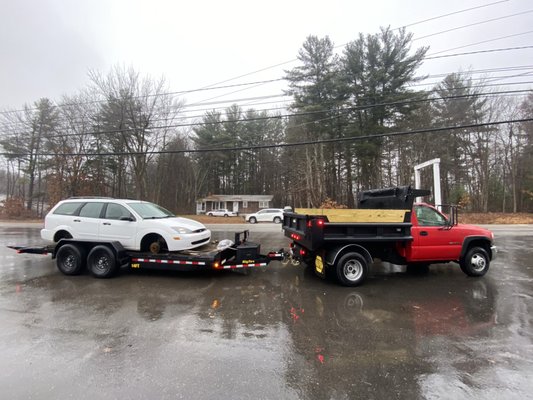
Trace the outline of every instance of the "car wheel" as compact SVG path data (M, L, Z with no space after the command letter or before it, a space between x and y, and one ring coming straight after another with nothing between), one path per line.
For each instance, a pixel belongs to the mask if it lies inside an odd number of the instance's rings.
M107 246L103 245L98 245L93 248L89 253L87 260L87 265L89 270L94 277L99 278L109 278L113 276L116 272L118 268L116 259L115 255L111 249Z
M227 218L228 216L228 214L224 214L224 217Z
M54 238L54 242L56 243L60 241L62 239L72 239L72 235L67 231L59 231L55 234Z
M281 223L281 218L279 217L275 217L273 221L273 222L277 224Z
M86 260L86 252L84 248L80 246L73 244L65 244L58 249L56 256L56 264L58 268L63 274L68 275L76 275L80 274L85 266Z
M251 217L250 219L249 217L249 223L254 224L258 221L257 220L255 217Z
M214 215L212 213L208 213L207 215L212 217Z
M168 247L166 241L159 235L155 234L151 234L144 237L141 243L141 252L148 252L153 254L157 254L161 253L168 252Z

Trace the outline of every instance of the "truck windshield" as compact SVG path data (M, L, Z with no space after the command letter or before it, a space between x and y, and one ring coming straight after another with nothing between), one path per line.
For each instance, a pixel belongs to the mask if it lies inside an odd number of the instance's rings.
M415 206L416 215L419 225L424 226L446 226L446 218L435 210L429 207L423 206Z
M146 202L140 203L127 203L141 218L146 219L154 219L175 217L175 215L169 211L162 207L155 204Z

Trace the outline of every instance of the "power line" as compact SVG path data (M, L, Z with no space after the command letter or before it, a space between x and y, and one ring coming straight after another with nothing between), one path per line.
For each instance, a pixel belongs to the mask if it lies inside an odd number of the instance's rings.
M150 123L161 122L199 118L206 115L187 115L179 116L174 112L170 112L168 117L164 118L152 119ZM527 69L533 69L533 66L512 66L508 67L468 71L469 73L476 72L480 73L484 72L503 71L513 71ZM246 98L228 100L228 103L235 103L243 101L249 101L280 97L289 97L284 95L271 95L265 96ZM487 82L521 76L530 75L530 71L522 74L513 75L477 78L471 78L477 80L487 79ZM449 89L452 90L458 90L472 88L481 88L491 86L501 86L498 84L492 84L484 83L479 85L462 86ZM258 112L281 110L287 109L287 105L282 107L274 107L256 110ZM423 86L436 85L442 82L428 82L408 85L408 87ZM523 82L509 82L505 85L517 85L531 83L530 81ZM216 109L227 108L227 106L216 108L205 108L193 111L211 110L215 111ZM12 122L12 129L15 129L16 124L24 124L24 121ZM426 78L432 77L447 76L447 74L428 75ZM67 123L80 123L79 120L68 120ZM208 104L225 104L226 100L222 102L213 102ZM188 112L181 109L176 112ZM277 103L277 102L260 103L260 104ZM425 92L431 94L431 89ZM96 121L90 121L93 125ZM64 119L60 119L59 122L64 121ZM81 123L87 123L86 120Z
M533 118L527 118L523 119L514 119L499 121L493 121L484 123L468 124L456 126L450 126L403 131L392 132L372 135L327 139L321 139L298 142L258 145L254 145L231 147L225 147L205 149L161 150L134 152L117 152L95 153L65 153L61 154L47 153L34 153L31 155L40 157L57 156L81 156L86 157L140 155L182 154L202 153L230 151L256 150L278 148L283 148L322 144L353 142L374 139L392 137L411 135L421 133L432 133L465 129L479 128L496 125L516 123L532 122ZM22 157L30 154L28 153L21 153L17 154L9 153L0 153L0 156Z
M528 34L533 33L533 29L525 32L503 36L486 40L469 44L452 48L432 53L426 55L428 56L432 56L450 51L459 49L487 43L496 41L513 37L520 36Z
M520 50L525 49L529 49L533 48L533 46L519 46L515 47L511 47L495 49L482 50L478 51L467 52L451 54L446 55L436 56L425 57L424 60L436 59L443 58L461 56L465 55L469 55L485 53L489 53L505 51Z
M414 41L430 37L439 35L444 33L448 33L454 31L466 28L483 24L496 21L505 19L517 16L528 14L533 12L533 8L532 10L523 11L521 12L508 15L490 19L477 22L449 29L434 33L419 37L413 38L413 42Z
M489 96L493 96L505 94L514 94L531 92L531 90L513 90L511 91L505 91L482 93L476 93L456 95L434 98L428 98L398 101L348 107L338 110L342 114L360 110L370 109L380 107L403 105L414 104L428 102L435 102L447 100L455 100L473 97ZM327 109L318 110L295 113L270 116L260 116L252 118L246 118L235 120L224 120L212 122L202 122L188 123L172 124L160 126L150 126L149 129L167 129L188 127L195 126L205 126L257 121L273 119L281 119L295 117L299 117L326 113L332 111ZM96 135L102 135L114 133L122 133L143 130L140 128L125 128L123 129L114 129L102 131L98 131L52 135L48 138L54 138ZM325 120L339 118L339 114L332 116L328 116ZM315 120L308 123L315 123L320 121Z

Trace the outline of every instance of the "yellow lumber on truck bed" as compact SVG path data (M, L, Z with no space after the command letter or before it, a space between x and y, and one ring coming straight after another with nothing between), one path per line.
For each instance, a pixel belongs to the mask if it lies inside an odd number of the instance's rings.
M330 222L358 222L363 223L370 222L395 223L404 222L406 213L411 211L409 210L379 209L319 209L297 208L294 211L299 214L316 215L322 215L327 216Z

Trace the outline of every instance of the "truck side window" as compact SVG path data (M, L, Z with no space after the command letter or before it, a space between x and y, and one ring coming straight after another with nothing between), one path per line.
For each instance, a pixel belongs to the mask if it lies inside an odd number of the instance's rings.
M431 208L423 206L415 206L415 210L418 222L420 226L445 226L446 222L445 218L440 214Z

